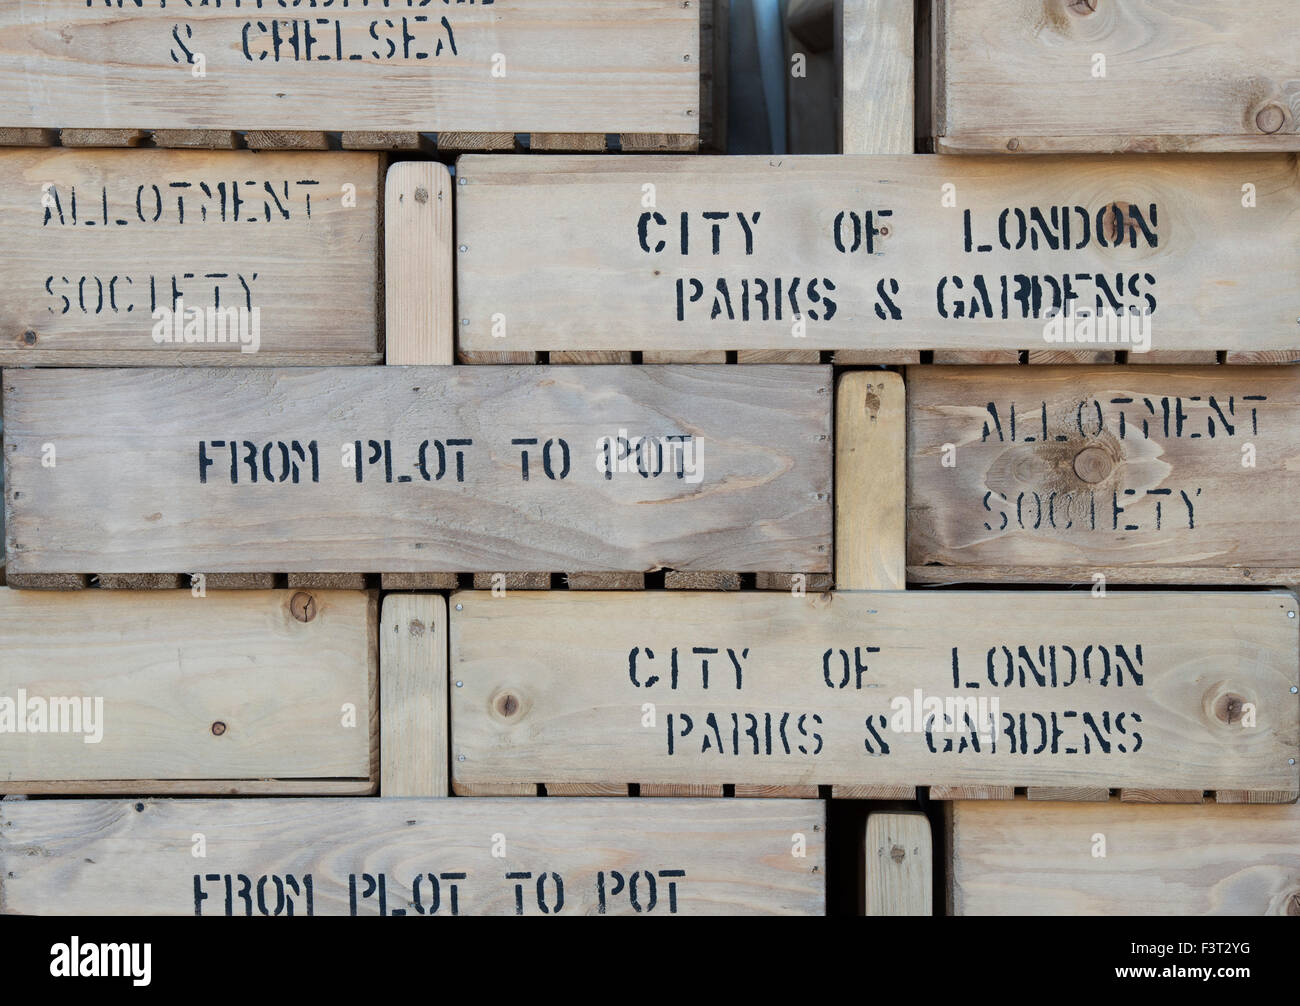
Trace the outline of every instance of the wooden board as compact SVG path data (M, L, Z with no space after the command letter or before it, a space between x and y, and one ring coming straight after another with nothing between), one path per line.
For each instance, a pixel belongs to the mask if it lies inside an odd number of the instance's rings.
M864 839L864 867L863 916L929 916L933 914L933 870L934 856L930 823L927 817L920 812L892 813L876 813L868 816Z
M434 594L390 594L384 598L379 629L381 661L381 794L386 797L445 797L449 795L448 741L447 609L445 597Z
M1250 582L1293 582L1300 567L1300 532L1288 510L1300 487L1300 450L1293 437L1300 420L1300 378L1292 367L1067 367L909 368L908 560L914 579L999 579L1094 583L1094 572L1118 581L1222 584L1250 577Z
M1079 786L1269 790L1294 789L1300 770L1287 762L1300 750L1300 703L1290 691L1300 673L1295 595L1287 593L1114 593L1102 601L1060 592L871 592L806 595L547 592L494 597L464 591L451 597L451 677L464 685L451 689L453 784L622 782L643 784ZM925 730L932 699L957 729Z
M1087 915L1091 916L1300 915L1300 806L1134 805L1113 800L1103 804L1035 804L1019 800L1009 804L956 803L952 807L952 911L958 915Z
M375 791L374 757L378 747L376 601L367 593L286 591L212 592L197 598L192 591L84 591L51 595L0 588L0 793L367 793Z
M912 154L915 148L914 125L915 64L914 53L914 4L909 0L836 0L834 16L837 93L839 97L839 151L846 154Z
M825 805L816 801L682 801L611 799L457 800L411 798L402 800L112 801L35 801L9 806L0 817L0 912L41 915L635 915L825 914ZM205 856L195 857L196 836L202 836Z
M1285 154L1103 159L954 159L908 156L673 157L465 156L458 163L457 206L459 347L462 352L638 350L824 351L1141 349L1293 349L1300 339L1294 277L1300 269L1300 181ZM1076 314L1099 305L1106 311L1149 311L1146 319L1115 315L1115 338L1096 344L1096 325L1048 315L1064 305Z
M1101 0L1025 2L1021 0L970 0L950 4L929 0L923 5L932 9L935 139L942 152L1186 151L1299 150L1300 75L1294 40L1300 32L1300 14L1291 0L1256 0L1230 5L1211 0Z
M7 126L116 127L295 131L642 132L696 134L699 126L699 5L667 0L609 3L602 0L499 0L489 4L334 4L332 10L281 10L287 17L271 17L247 4L167 6L164 0L92 8L83 0L44 0L39 4L6 4L0 15L0 90L11 98L0 118Z
M51 148L0 151L0 366L279 365L376 362L381 359L379 266L380 164L375 154L255 154L244 151L80 150Z
M7 531L11 573L205 571L318 573L466 571L481 572L702 570L827 572L831 553L830 367L553 367L415 367L225 370L6 371L4 375ZM42 465L46 443L56 445L56 468Z

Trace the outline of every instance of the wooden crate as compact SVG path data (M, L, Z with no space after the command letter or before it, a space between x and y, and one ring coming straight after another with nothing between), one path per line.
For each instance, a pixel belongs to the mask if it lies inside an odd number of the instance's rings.
M1202 350L1289 351L1300 342L1292 285L1300 263L1300 249L1281 222L1300 214L1300 193L1292 162L1286 155L1230 155L1217 157L1023 160L922 157L664 157L461 157L456 185L458 345L462 360L499 359L500 352L614 354L641 351L657 361L736 350L739 360L812 359L827 351L848 351L838 362L906 363L923 350L1016 354L1022 351ZM1146 318L1119 316L1113 333L1049 315L1056 306L1111 310L1149 312Z
M379 736L376 598L361 592L297 591L214 592L199 597L192 591L87 591L54 595L0 589L0 793L364 794L376 791Z
M1288 0L1255 0L1230 5L1210 0L1045 0L1028 4L1017 0L922 1L923 44L930 49L926 63L934 81L922 103L923 131L941 152L1144 152L1300 150L1296 96L1300 79L1295 40L1300 31L1300 10Z
M43 915L716 915L759 914L820 915L825 913L825 812L823 803L767 801L493 800L404 800L370 801L308 800L208 801L54 801L6 804L0 819L0 912Z
M811 787L871 787L899 798L928 785L932 796L954 795L953 787L1102 787L1294 791L1300 778L1300 706L1295 699L1300 655L1295 596L1289 593L1113 593L1105 600L1056 592L842 592L818 595L568 592L454 593L450 610L452 782L457 793L511 784L620 784Z
M699 136L701 4L667 0L612 4L598 0L535 0L378 11L372 6L319 11L328 17L273 17L235 5L171 8L154 0L126 9L92 8L81 0L47 0L38 7L10 4L0 15L0 32L9 42L0 52L0 87L13 98L1 119L6 127L287 132L356 131L369 134L429 131L478 135L488 144L495 135L536 132L555 134L666 134Z
M1300 805L1232 806L1221 803L1194 807L1125 804L1120 802L1045 805L1019 800L1012 804L954 803L951 807L952 868L950 894L952 915L1068 915L1113 916L1263 915L1294 916L1300 913Z
M695 571L829 572L831 543L831 376L829 367L481 368L413 367L227 370L5 371L8 575L166 572L332 574L432 572Z
M378 155L355 153L329 155L178 151L88 151L51 148L0 152L0 366L244 365L361 364L381 361L379 260L380 168Z
M1300 378L1291 367L1076 367L1021 368L909 368L908 564L913 581L1045 581L1094 583L1098 573L1110 581L1149 583L1300 583L1300 535L1286 509L1300 487L1300 452L1292 437L1300 421Z

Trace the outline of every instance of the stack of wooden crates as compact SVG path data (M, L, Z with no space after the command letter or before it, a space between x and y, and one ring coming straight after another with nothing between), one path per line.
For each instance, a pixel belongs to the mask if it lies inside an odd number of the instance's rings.
M1286 3L863 0L799 5L799 31L834 59L842 154L722 157L728 5L710 0L522 0L311 12L48 0L1 11L0 296L6 568L0 611L0 911L22 914L821 914L853 904L867 914L1300 913L1299 533L1286 508L1300 482L1300 345L1297 13Z

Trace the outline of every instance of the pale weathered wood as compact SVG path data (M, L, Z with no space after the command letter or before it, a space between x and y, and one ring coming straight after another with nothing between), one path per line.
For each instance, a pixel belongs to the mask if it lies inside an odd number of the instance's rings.
M839 71L837 77L840 108L840 152L847 154L912 154L915 148L914 129L914 0L836 0L835 49Z
M162 148L205 149L221 150L226 149L237 149L240 145L240 138L237 132L226 130L188 129L165 129L154 131L153 138L155 145Z
M627 784L609 784L546 784L546 795L552 797L626 797L629 793L629 788Z
M1300 420L1300 374L1289 368L1082 367L933 369L909 370L908 563L925 578L983 579L989 567L1008 569L1006 579L1095 583L1094 574L1118 565L1122 579L1140 582L1285 582L1300 562L1300 533L1289 511L1300 484L1300 453L1292 434Z
M864 881L863 914L867 916L929 916L933 914L933 847L929 820L923 813L872 813L867 819L864 843L865 874Z
M0 588L0 766L0 788L7 792L331 792L317 782L336 779L354 793L372 790L371 749L379 740L371 714L376 700L375 601L365 593L315 593L302 605L293 591L213 592L198 598L189 591L84 591L51 596ZM87 700L98 728L73 732L32 732L31 705L19 709L23 695L52 709L53 698L75 699L83 716ZM16 733L19 719L29 729Z
M458 585L458 577L456 573L383 573L381 577L381 588L386 591L393 590L409 590L438 591L455 590Z
M833 352L833 361L836 365L849 366L900 366L920 363L920 350L838 350Z
M1031 801L1076 802L1104 802L1110 799L1110 790L1103 787L1027 787L1026 798Z
M1146 353L1128 352L1127 359L1128 364L1151 365L1215 365L1218 361L1216 352L1211 350L1181 351L1164 351L1154 350Z
M461 352L533 351L865 351L877 363L886 352L934 350L1093 351L1164 350L1291 350L1297 342L1297 307L1290 290L1300 267L1300 248L1278 221L1300 215L1300 185L1287 155L1102 158L950 158L910 156L662 157L556 155L548 158L468 155L457 165L458 337ZM1124 325L1081 324L1084 312L1107 313ZM1255 207L1243 207L1245 179L1255 187ZM1068 307L1070 324L1052 313Z
M439 594L392 594L384 599L380 623L381 732L380 793L384 797L449 796L447 697L447 601Z
M658 798L720 798L724 796L724 785L692 784L659 784L641 783L639 789L639 795L643 797Z
M454 794L458 796L482 798L505 797L534 797L540 795L538 784L532 783L485 785L470 785L458 784L453 781L452 789Z
M819 795L819 787L815 785L793 786L736 784L734 788L734 796L738 798L799 799L816 799Z
M682 363L697 364L726 363L726 350L683 350L653 351L647 350L642 353L642 364L678 364Z
M1283 586L1294 590L1300 583L1300 567L1268 568L1264 567L1240 568L1205 566L1108 566L1091 564L1084 566L1050 566L1016 565L993 566L973 565L909 565L906 571L910 582L932 584L1008 584L1026 582L1051 582L1100 586L1095 576L1102 575L1107 583L1185 585L1213 584L1217 586Z
M377 363L379 157L371 154L279 155L232 151L88 151L48 148L0 152L0 350L2 366L300 365L312 362ZM163 341L155 309L186 310L186 321L215 307L243 309L246 325L229 317L218 331L208 319L190 342Z
M10 573L204 571L321 574L390 572L513 572L696 570L827 572L830 565L830 372L825 367L630 367L215 369L4 372L7 532ZM634 460L620 463L619 437L651 438L646 472L658 471L654 443L664 444L662 472L645 478ZM58 444L57 468L41 464L49 442ZM603 471L602 437L614 470ZM239 437L232 471L230 439Z
M773 349L771 350L740 350L737 355L737 362L743 364L778 364L782 363L795 364L815 364L820 362L820 354L819 350L795 349L789 349L783 350Z
M990 351L968 350L935 350L931 362L936 365L988 365L992 364L1015 365L1019 364L1019 353L1013 350L994 350Z
M576 365L591 364L631 364L633 360L631 351L625 351L567 352L557 351L551 353L549 362L553 364L572 364Z
M293 900L293 915L634 915L825 914L825 805L808 801L666 801L559 799L535 801L406 799L402 800L92 801L29 801L5 805L0 832L0 911L17 914L102 915L245 915L290 914L279 893ZM206 858L192 856L196 833L205 839ZM251 878L247 902L240 894L241 875ZM793 855L795 835L801 836L802 855ZM228 901L226 876L234 889Z
M858 371L840 376L836 397L836 487L835 582L841 590L902 590L906 585L905 479L906 469L905 394L902 378L896 373L881 371Z
M1280 790L1295 786L1300 770L1288 764L1300 745L1300 709L1290 691L1300 674L1295 596L1288 593L1124 593L1104 602L1061 592L956 593L867 591L793 597L770 594L593 593L512 592L497 598L462 591L451 598L451 677L464 685L452 689L453 780L466 784L622 782L710 785L930 786L930 797L1009 799L1015 786ZM946 718L958 729L926 729ZM649 726L645 702L657 706Z
M452 182L447 166L434 162L400 162L390 167L386 179L384 233L385 247L386 362L390 365L450 365L454 363L454 315Z
M1300 806L1136 806L1113 800L1105 804L1031 804L1020 799L1012 804L955 803L951 830L954 914L1088 916L1293 915L1300 909Z
M1209 0L1146 0L1029 4L1014 0L978 0L945 4L934 1L940 22L934 61L941 116L934 129L943 152L1168 151L1300 150L1294 94L1300 83L1295 51L1300 15L1291 0L1254 0L1245 4L1224 4Z
M44 0L39 4L6 4L0 11L0 89L9 99L0 118L7 126L210 128L258 131L544 131L697 133L699 124L699 3L664 0L611 4L580 0L531 0L524 4L438 4L420 12L375 9L377 5L335 4L329 11L279 10L292 17L274 18L243 5L136 5L133 11L88 6L84 0ZM187 53L205 58L202 68Z
M985 785L959 786L938 785L929 787L929 799L940 801L965 800L994 800L1003 801L1015 799L1014 786Z
M1203 790L1128 788L1120 790L1120 800L1125 803L1166 804L1204 804L1204 794Z

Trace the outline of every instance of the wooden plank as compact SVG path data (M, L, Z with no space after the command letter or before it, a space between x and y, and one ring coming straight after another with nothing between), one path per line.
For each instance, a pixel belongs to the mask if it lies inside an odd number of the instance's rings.
M437 148L440 152L451 153L467 152L512 151L516 150L516 136L514 132L501 132L489 133L481 132L448 131L437 134Z
M1168 789L1126 788L1120 791L1120 800L1125 803L1166 804L1204 804L1204 792L1199 789Z
M549 362L553 364L572 364L577 365L600 364L629 364L633 362L631 351L609 351L583 352L551 352Z
M95 129L65 128L60 131L60 141L62 146L69 148L136 147L145 141L147 135L143 130L128 128L105 128Z
M706 591L736 591L742 588L738 574L721 571L684 571L672 570L665 573L664 588L671 590Z
M1196 351L1151 351L1145 354L1135 353L1128 353L1127 360L1128 364L1143 365L1192 365L1209 366L1216 365L1218 361L1216 352L1209 350L1200 350Z
M726 350L677 350L675 351L645 351L642 355L642 364L677 364L684 363L695 364L726 363Z
M863 914L867 916L929 916L933 914L933 850L930 823L923 813L872 813L867 819L864 843L865 873Z
M153 139L156 146L163 148L204 149L237 149L240 145L240 137L236 132L224 130L186 129L171 129L169 130L158 130L153 133Z
M366 575L357 573L290 573L287 577L287 587L314 590L361 590L366 588Z
M1059 592L844 592L798 598L754 592L710 595L656 591L626 594L568 592L512 593L502 599L464 592L452 596L451 630L452 706L453 780L476 786L526 781L736 785L929 786L931 797L1010 799L1016 786L1060 786L1276 790L1294 787L1300 770L1288 763L1300 747L1300 709L1290 691L1300 672L1295 596L1287 593L1124 593L1107 602ZM956 729L926 729L929 715L948 718Z
M282 914L307 915L720 915L763 914L814 915L825 914L825 806L811 801L664 801L560 799L537 801L407 799L403 800L113 801L29 801L6 806L0 830L1 912L17 914L102 915L249 915ZM198 861L191 855L195 834L204 836L207 858ZM246 898L239 892L243 877L251 878Z
M606 150L606 137L604 133L588 132L544 133L535 132L530 135L530 149L534 152L600 152Z
M458 578L456 573L383 573L381 577L381 588L386 591L394 591L398 590L443 591L455 590L458 585Z
M920 352L916 350L838 350L833 353L833 363L842 366L902 366L920 363Z
M982 351L1291 350L1297 342L1297 310L1290 284L1300 268L1300 248L1276 222L1300 216L1300 183L1286 154L1129 158L947 158L913 156L662 157L558 155L546 158L467 155L458 161L457 197L459 345L462 351L865 351L977 350ZM1243 178L1253 186L1252 207L1244 207Z
M804 364L815 364L820 362L820 352L816 350L742 350L738 352L737 362L743 364L771 364L775 363Z
M546 795L553 797L625 797L629 795L629 787L625 784L547 784L546 789Z
M1019 361L1019 352L1008 350L983 351L975 350L935 350L931 362L936 365L1017 365Z
M1293 369L1261 368L1111 367L916 369L909 370L908 563L929 579L939 569L963 581L981 579L992 567L1018 579L1099 584L1109 582L1235 583L1223 570L1241 570L1250 583L1288 582L1300 560L1300 533L1286 511L1298 488L1299 455L1291 432L1300 421L1300 377Z
M1293 95L1300 82L1293 41L1300 29L1300 14L1289 0L1255 0L1248 4L1226 6L1207 0L1134 0L1124 3L1025 4L1015 0L978 0L945 6L935 73L943 115L935 126L940 151L950 152L1255 151L1300 149Z
M1013 804L958 803L953 806L952 838L953 908L957 915L1087 915L1092 916L1295 915L1300 909L1300 808L1296 806L1138 806L1113 800L1105 804L1032 804L1019 799Z
M474 573L473 578L473 586L475 590L491 590L495 591L516 590L543 590L550 589L550 572L496 572L494 573Z
M1026 794L1027 799L1031 801L1079 802L1107 802L1110 797L1109 789L1102 787L1028 787Z
M1224 363L1234 365L1291 365L1300 362L1300 350L1294 349L1287 349L1256 352L1244 351L1228 351L1225 355Z
M828 571L830 562L830 372L826 367L628 367L210 369L4 372L9 571L19 573L184 571L323 573L631 571ZM660 475L642 476L635 459L621 460L618 438L641 444L646 473L659 472L656 444L666 458ZM58 444L57 468L42 465L46 443ZM148 460L124 467L122 457Z
M567 574L568 588L574 590L645 590L645 578L643 573L607 573L576 572Z
M841 590L900 590L906 587L905 479L906 469L905 395L903 380L897 373L864 371L842 374L836 390L836 490L835 579Z
M213 592L198 598L189 591L86 591L52 595L0 589L0 762L0 786L6 793L85 792L98 786L115 792L331 792L328 781L347 782L350 793L373 792L372 747L378 745L375 634L376 601L364 593L316 593L302 606L291 591Z
M819 795L819 789L816 785L798 786L778 786L738 784L734 787L734 797L741 798L792 799L817 799Z
M102 589L127 590L172 590L190 586L189 578L179 574L142 574L104 574L97 576L98 586Z
M443 596L428 594L392 594L384 599L380 624L381 727L380 794L386 797L445 797L449 795L448 739L447 606Z
M699 147L701 151L712 153L726 153L728 140L730 25L730 0L702 0L700 7L700 112Z
M251 130L243 134L244 141L248 149L260 151L328 151L331 147L329 132L319 131L264 129L262 130Z
M13 128L5 127L0 129L0 146L14 146L31 147L54 146L58 139L58 131L53 129L27 128Z
M839 150L845 154L912 154L915 149L914 126L914 0L837 0L835 48L839 70L837 81L841 114Z
M335 5L325 20L294 17L274 20L236 5L136 5L133 11L92 9L82 0L44 0L39 6L7 4L0 13L0 90L11 98L0 120L11 126L202 128L262 131L698 132L700 5L669 0L613 4L588 0L531 0L527 3L458 4L376 19L375 5Z
M915 801L917 797L916 788L911 786L883 786L833 785L832 790L832 798L838 800L870 800Z
M377 363L379 156L366 154L296 155L253 154L245 151L77 150L49 148L0 152L0 316L0 325L9 335L0 346L0 366L301 365L311 363Z
M366 130L362 131L343 131L341 136L342 149L349 150L422 151L431 152L434 145L430 139L418 131L383 131Z
M1115 362L1115 353L1111 351L1101 351L1079 350L1068 351L1056 350L1030 350L1027 356L1027 363L1034 365L1091 364L1109 364Z
M724 785L680 784L660 784L642 783L639 788L639 796L653 798L723 798L724 794Z
M457 784L453 781L453 793L458 796L484 798L507 797L535 797L540 795L538 784L532 783L489 785L482 786Z
M386 179L384 233L385 247L386 362L390 365L450 365L454 363L454 314L452 185L448 167L434 162L400 162L390 167Z

